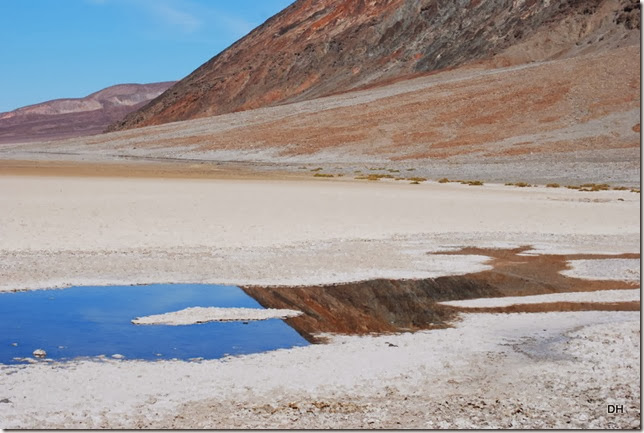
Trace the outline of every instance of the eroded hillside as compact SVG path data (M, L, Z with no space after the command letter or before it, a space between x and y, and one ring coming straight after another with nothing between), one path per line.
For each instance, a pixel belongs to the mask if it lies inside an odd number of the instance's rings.
M156 99L110 128L116 130L209 116L309 99L411 76L490 59L503 66L604 50L639 40L639 3L635 0L484 1L474 0L447 1L433 0L299 0L223 52L210 60Z

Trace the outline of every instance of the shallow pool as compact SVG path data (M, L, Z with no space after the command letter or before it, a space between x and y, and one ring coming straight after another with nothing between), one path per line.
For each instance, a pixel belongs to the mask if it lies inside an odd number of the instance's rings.
M264 308L238 287L212 285L173 284L165 285L90 287L74 287L57 290L43 290L0 294L0 363L9 364L21 362L15 358L33 358L33 350L44 349L49 359L62 360L87 357L122 355L127 359L155 360L176 358L186 360L197 358L214 359L229 355L245 354L308 345L307 341L281 319L245 322L215 322L183 326L151 325L133 325L131 320L137 317L174 311L196 306Z

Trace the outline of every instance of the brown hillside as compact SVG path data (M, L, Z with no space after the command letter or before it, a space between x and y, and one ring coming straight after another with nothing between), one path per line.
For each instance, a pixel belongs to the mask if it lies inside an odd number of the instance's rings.
M299 0L226 50L207 62L163 94L109 129L116 130L196 118L309 99L406 77L494 58L495 66L505 66L539 60L565 57L618 46L628 39L639 40L639 3L635 0L480 1L398 0Z

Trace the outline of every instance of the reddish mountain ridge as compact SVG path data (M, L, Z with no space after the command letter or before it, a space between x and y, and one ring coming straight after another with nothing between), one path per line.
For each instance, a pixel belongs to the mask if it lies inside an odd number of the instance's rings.
M585 51L619 46L625 38L639 41L640 6L637 0L510 0L491 1L469 0L450 1L436 0L298 0L196 70L153 101L108 129L115 130L159 124L305 100L430 72L493 59L507 65L577 55Z
M110 124L120 120L127 114L141 107L146 103L160 94L174 84L174 81L148 84L123 84L112 86L91 94L83 98L70 98L53 100L16 109L10 112L0 113L0 143L21 142L67 138L100 133Z

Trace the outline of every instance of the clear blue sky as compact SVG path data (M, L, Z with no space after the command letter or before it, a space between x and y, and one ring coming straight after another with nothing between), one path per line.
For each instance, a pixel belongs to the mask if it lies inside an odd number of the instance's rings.
M294 0L0 0L0 100L0 112L9 111L19 107L58 98L81 97L108 86L121 83L147 83L180 79L278 12L291 4Z

